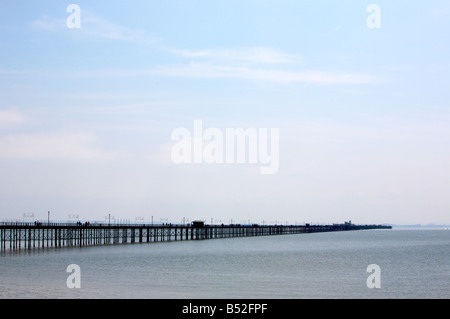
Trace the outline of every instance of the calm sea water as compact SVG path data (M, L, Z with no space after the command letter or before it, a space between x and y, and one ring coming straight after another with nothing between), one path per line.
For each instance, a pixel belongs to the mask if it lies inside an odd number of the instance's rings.
M376 230L239 238L161 243L130 244L113 246L50 249L4 253L0 258L0 298L231 298L436 298L450 298L450 230L440 229L429 230L399 229ZM66 282L69 274L66 269L69 264L79 264L81 288L68 289ZM372 274L366 271L369 264L377 264L380 268L380 288L368 288L366 280Z

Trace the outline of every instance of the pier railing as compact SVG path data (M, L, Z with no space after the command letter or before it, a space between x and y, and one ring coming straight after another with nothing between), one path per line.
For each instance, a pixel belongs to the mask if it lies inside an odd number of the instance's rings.
M124 224L89 222L50 223L38 222L0 222L0 251L22 249L31 249L51 247L75 247L133 243L142 243L193 240L226 238L237 237L278 235L322 232L373 229L389 229L391 226L373 225L334 224L330 225L262 225L254 224L242 225L238 224L220 225L203 225L199 226L179 224Z

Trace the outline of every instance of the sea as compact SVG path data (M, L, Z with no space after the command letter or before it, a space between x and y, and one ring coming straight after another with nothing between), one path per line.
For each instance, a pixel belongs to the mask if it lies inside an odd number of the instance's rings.
M450 295L450 230L445 228L417 229L395 227L390 230L368 230L255 237L110 245L106 246L51 248L29 250L5 251L0 254L0 299L7 299L71 299L75 298L84 299L209 299L213 298L228 299L374 299L381 298L448 299Z

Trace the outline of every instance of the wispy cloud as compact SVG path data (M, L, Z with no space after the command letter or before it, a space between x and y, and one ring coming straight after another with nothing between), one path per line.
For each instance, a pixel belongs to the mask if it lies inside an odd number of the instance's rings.
M82 23L81 28L72 30L67 27L65 19L60 19L47 16L42 16L30 23L30 27L35 30L51 32L66 32L76 37L90 40L101 39L132 42L142 44L153 44L156 39L148 35L145 30L134 28L126 27L109 21L93 13L83 9L82 12Z
M113 40L126 41L138 43L143 44L153 44L156 40L153 38L148 36L144 30L126 27L113 23L103 18L97 16L90 13L86 13L82 23L84 23L82 28L85 33L90 36L95 37L103 38Z
M96 147L97 138L92 134L84 132L52 132L48 133L25 134L15 135L9 135L0 138L0 158L7 159L72 159L79 160L110 159L118 156L118 153L108 152L100 150Z
M20 71L20 73L29 76L50 77L77 78L102 79L148 77L157 76L199 79L231 79L283 84L296 83L323 84L334 85L343 84L367 84L379 82L382 78L369 75L345 72L334 72L311 70L303 70L305 71L251 65L247 66L243 65L237 65L219 64L208 62L190 62L183 64L164 64L158 65L153 68L141 68L137 69L129 68L83 70L67 73L61 73L52 71L48 71L44 73L32 71Z
M30 26L32 29L37 30L48 31L52 32L65 29L66 28L66 20L53 18L47 15L44 15L35 20L31 21Z
M0 128L8 127L14 125L24 123L26 120L24 115L19 111L15 109L7 109L3 110L0 110Z
M304 70L304 71L270 67L263 65L230 65L225 63L199 62L194 62L190 62L177 64L164 64L158 65L153 68L129 69L121 69L93 70L74 72L69 74L65 74L64 77L80 78L125 78L148 77L155 76L172 77L196 79L231 79L271 83L287 84L292 83L329 84L365 84L378 82L380 79L374 76L344 72L333 72L310 70Z
M295 54L290 54L274 48L264 47L216 48L207 48L198 50L177 48L163 48L155 45L155 39L147 35L145 31L122 26L111 22L83 9L82 14L82 27L72 32L76 37L86 39L99 39L115 41L126 41L141 44L148 44L153 45L153 49L165 51L174 58L183 59L179 64L161 64L151 68L132 69L84 70L70 74L71 77L99 78L110 77L116 78L120 77L159 76L204 79L215 79L226 78L284 84L291 83L334 84L360 84L373 82L377 80L371 76L342 72L331 72L315 70L307 66L302 56ZM66 26L64 20L44 16L32 22L31 26L35 29L49 31L56 31L63 28L70 31Z
M189 63L182 65L171 65L159 66L156 70L151 73L163 76L210 79L215 78L230 78L277 83L285 84L290 83L332 84L356 84L371 83L377 81L374 77L356 74L340 72L335 73L320 71L295 71L275 69L230 66L226 65L219 65L208 63Z
M272 48L260 47L249 47L247 48L225 48L197 50L193 50L175 49L170 52L182 57L198 59L206 59L210 61L225 63L264 64L278 64L297 63L302 60L302 57L292 54L288 54Z
M197 50L173 49L168 51L177 56L188 60L185 64L162 65L158 66L155 70L150 73L164 76L194 78L202 79L229 78L285 84L290 83L335 84L346 84L369 83L376 81L374 77L363 75L344 72L330 72L308 69L303 56L283 52L274 48L260 47L245 47L243 48L220 48Z

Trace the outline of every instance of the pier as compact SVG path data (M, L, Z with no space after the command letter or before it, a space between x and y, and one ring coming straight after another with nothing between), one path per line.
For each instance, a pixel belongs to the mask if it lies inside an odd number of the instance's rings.
M390 229L392 226L374 225L355 225L350 223L326 225L261 225L257 224L245 225L236 224L226 225L208 225L201 222L193 223L188 225L168 224L161 225L133 224L77 223L50 223L2 222L0 226L0 251L54 247L75 247L137 243L149 243L190 240L200 240L239 237L280 235L321 232L375 229Z

